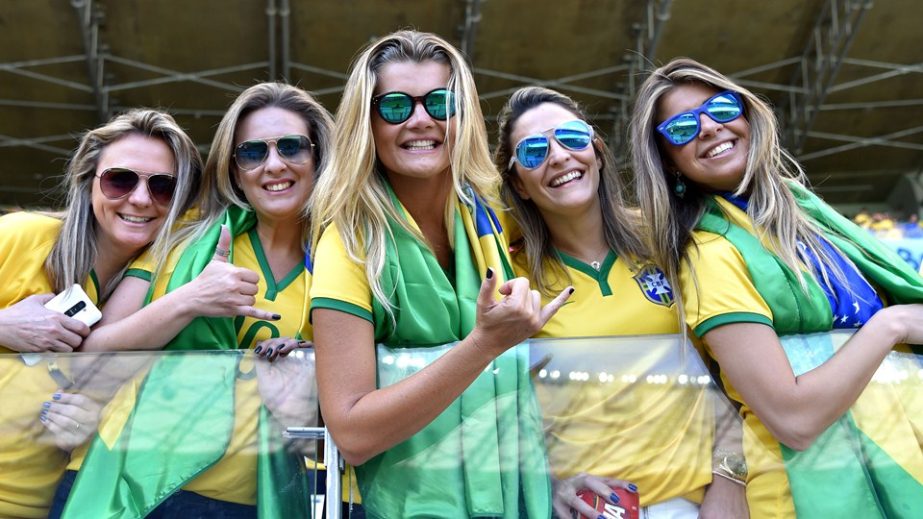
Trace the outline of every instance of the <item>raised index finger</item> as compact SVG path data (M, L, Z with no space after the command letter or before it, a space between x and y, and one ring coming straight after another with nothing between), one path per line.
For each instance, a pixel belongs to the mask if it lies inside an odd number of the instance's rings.
M565 289L551 301L541 309L540 315L542 320L543 325L548 322L553 315L566 303L569 297L573 294L575 289L572 286Z

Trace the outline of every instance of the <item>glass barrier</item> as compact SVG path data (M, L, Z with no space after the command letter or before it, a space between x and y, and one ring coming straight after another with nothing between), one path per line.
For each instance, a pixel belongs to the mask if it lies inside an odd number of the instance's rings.
M7 517L143 517L156 507L161 517L205 516L249 510L245 506L256 504L261 517L312 517L318 480L312 472L322 467L317 439L282 436L287 428L317 427L318 413L313 350L298 350L271 363L239 350L159 353L0 355L0 475L0 516ZM227 504L227 510L208 508L196 509L198 495Z
M142 517L156 509L158 517L189 516L198 495L231 505L226 512L255 517L577 517L571 507L593 507L596 517L642 517L660 511L694 516L713 478L744 478L743 460L749 465L748 489L757 503L768 485L788 500L799 517L817 517L834 496L850 506L870 505L884 517L910 517L923 496L923 369L919 357L904 349L890 353L856 404L809 448L798 452L775 442L751 413L742 418L701 360L697 348L679 336L534 340L509 350L484 371L460 398L416 435L354 469L344 467L319 421L313 351L301 350L271 363L241 351L153 353L0 355L0 517ZM399 350L378 345L379 387L395 384L435 361L454 345ZM796 375L816 368L847 341L849 332L787 337L782 342Z

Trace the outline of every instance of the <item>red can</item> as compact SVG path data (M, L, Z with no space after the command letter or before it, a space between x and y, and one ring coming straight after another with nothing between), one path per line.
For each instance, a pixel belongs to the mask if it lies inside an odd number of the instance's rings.
M618 504L612 504L591 490L586 489L582 490L577 493L578 497L596 510L600 516L606 519L639 519L639 495L626 489L619 487L613 487L612 490L619 498ZM572 517L575 519L598 519L597 517L587 518L572 509Z

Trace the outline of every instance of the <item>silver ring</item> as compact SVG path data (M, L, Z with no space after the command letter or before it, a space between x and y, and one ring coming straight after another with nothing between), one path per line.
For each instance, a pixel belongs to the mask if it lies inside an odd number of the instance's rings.
M215 253L217 255L225 258L229 257L230 251L224 249L216 248Z
M72 430L72 434L77 434L79 431L81 427L81 425L80 423L76 423L76 427Z

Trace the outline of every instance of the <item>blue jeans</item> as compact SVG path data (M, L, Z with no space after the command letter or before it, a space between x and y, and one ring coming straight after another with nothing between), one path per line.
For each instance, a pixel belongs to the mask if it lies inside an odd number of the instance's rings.
M168 498L153 510L147 517L153 519L170 519L180 517L191 519L257 519L257 507L211 499L192 492L180 490ZM59 519L78 473L70 470L65 472L57 488L49 514L49 519Z

